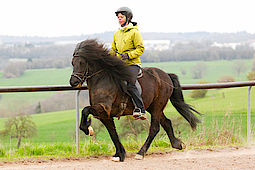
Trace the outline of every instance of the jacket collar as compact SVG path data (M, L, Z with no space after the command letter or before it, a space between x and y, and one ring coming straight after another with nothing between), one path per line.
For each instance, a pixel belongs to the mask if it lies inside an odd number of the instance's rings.
M132 23L129 23L128 25L124 27L120 27L119 30L121 30L125 32L135 27L135 25L134 27Z

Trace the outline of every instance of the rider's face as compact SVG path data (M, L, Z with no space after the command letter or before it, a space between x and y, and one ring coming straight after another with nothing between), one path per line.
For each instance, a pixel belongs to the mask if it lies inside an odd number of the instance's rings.
M124 24L126 20L126 16L120 13L119 13L117 17L118 17L118 21L120 25L123 25Z

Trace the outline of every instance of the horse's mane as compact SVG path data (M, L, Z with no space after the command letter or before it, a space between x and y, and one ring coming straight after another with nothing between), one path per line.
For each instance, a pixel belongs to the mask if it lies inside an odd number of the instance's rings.
M123 80L128 81L132 78L132 74L128 65L119 58L115 56L109 54L109 49L107 49L103 43L97 43L99 42L95 39L88 39L86 40L81 42L78 52L79 56L84 57L89 64L92 65L98 69L103 69L104 76L106 76L110 78L118 87L121 87L121 82L122 84Z

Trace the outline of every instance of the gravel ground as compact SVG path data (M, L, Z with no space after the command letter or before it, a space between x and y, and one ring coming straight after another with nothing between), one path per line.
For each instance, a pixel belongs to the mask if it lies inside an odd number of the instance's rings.
M13 162L0 162L0 169L10 170L27 169L39 170L44 169L55 169L68 170L73 169L77 170L88 169L97 169L101 170L110 169L125 169L140 170L145 169L149 170L162 169L202 169L245 169L255 169L255 146L250 146L248 147L231 147L220 149L188 150L190 151L176 151L169 153L163 153L151 154L147 155L143 160L135 160L133 155L129 155L125 160L125 162L115 162L111 161L111 157L105 157L105 156L94 158L69 158L58 160L53 159L49 160L23 161Z

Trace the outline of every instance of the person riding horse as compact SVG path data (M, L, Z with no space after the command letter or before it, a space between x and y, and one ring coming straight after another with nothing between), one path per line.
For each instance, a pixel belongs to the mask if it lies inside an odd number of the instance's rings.
M133 14L131 10L127 7L120 7L115 13L118 18L118 21L121 27L114 34L112 45L110 52L111 55L115 55L119 57L130 66L131 71L132 69L133 76L132 80L127 82L127 89L131 96L134 104L135 108L133 112L133 117L136 119L140 119L145 120L146 118L145 110L143 101L141 95L138 90L135 84L136 84L138 74L141 68L141 61L139 57L144 53L144 49L143 40L141 35L137 27L137 23L131 21L133 17Z

